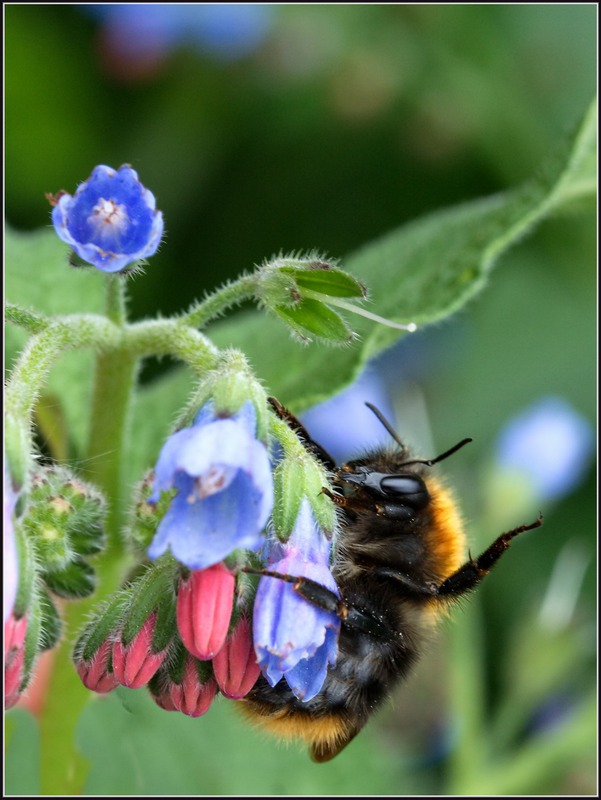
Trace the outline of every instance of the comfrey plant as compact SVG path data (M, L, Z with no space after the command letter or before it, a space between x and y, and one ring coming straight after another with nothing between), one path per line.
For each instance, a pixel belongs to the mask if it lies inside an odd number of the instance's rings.
M104 597L84 626L74 650L75 669L86 687L102 694L120 685L135 689L148 685L158 705L196 716L206 712L217 690L237 700L250 690L261 670L271 684L285 678L299 698L311 698L322 686L328 664L335 663L339 619L295 595L293 586L257 576L263 564L314 580L336 592L329 561L336 529L334 505L321 492L329 475L286 424L273 413L264 390L239 350L218 348L198 329L242 299L253 297L306 341L312 336L338 343L352 341L353 332L332 305L359 311L367 292L361 283L335 265L317 257L279 257L210 296L177 319L128 324L125 314L126 278L157 250L163 233L163 215L131 166L114 169L100 164L75 192L49 195L55 233L73 249L72 257L107 274L107 316L81 315L51 319L15 308L11 312L33 335L16 368L8 391L6 492L5 499L7 615L6 704L13 705L30 682L39 652L57 643L62 623L53 598ZM83 481L67 467L37 462L31 428L33 407L48 370L62 352L86 346L98 350L96 411L91 434L99 436L95 483ZM128 397L138 359L163 353L179 357L197 373L197 387L158 454L154 467L139 484L128 522L119 512L122 496L121 464ZM99 585L89 557L124 550L137 555L139 566L121 586Z
M43 742L46 793L68 793L81 788L73 768L75 728L89 690L102 695L121 687L145 688L160 708L194 717L204 715L218 694L238 702L258 684L285 688L301 709L310 707L337 661L343 621L336 605L341 594L332 573L339 521L328 466L269 400L266 388L291 405L302 392L301 410L349 384L371 358L407 331L448 315L480 289L491 260L547 212L586 190L582 169L595 142L592 110L562 160L539 181L504 197L449 211L445 219L425 220L368 247L344 266L316 254L274 257L170 318L129 321L126 300L128 281L160 247L164 218L133 168L97 166L75 192L50 195L53 229L32 240L9 234L10 282L20 302L6 304L7 320L29 336L13 347L16 359L5 391L5 706L14 706L29 686L43 651L56 649L54 672L44 705ZM141 360L166 355L183 363L194 384L178 382L183 372L149 389L136 381ZM249 314L233 329L217 318L249 299L265 314ZM363 308L368 292L359 275L369 285L374 311ZM93 379L81 351L93 352ZM314 601L298 590L298 582L310 586ZM352 329L340 311L356 312ZM251 368L249 355L262 366L259 376Z

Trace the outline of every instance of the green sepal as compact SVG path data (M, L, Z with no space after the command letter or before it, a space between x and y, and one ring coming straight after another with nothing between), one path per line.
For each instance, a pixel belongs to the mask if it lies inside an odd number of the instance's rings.
M39 594L39 603L41 618L41 629L39 646L41 650L46 650L51 649L58 644L62 630L62 621L54 603L43 588Z
M176 636L169 655L168 663L163 666L160 670L165 672L171 682L178 685L182 683L184 672L187 653L188 652L179 638L179 636Z
M34 544L24 532L19 519L14 526L15 542L17 551L18 571L18 583L13 612L18 619L28 612L34 598L38 581L35 548Z
M133 504L130 512L126 535L135 548L145 553L156 533L159 524L169 508L172 498L177 493L175 489L162 492L157 503L148 503L153 491L154 471L150 470L135 488L133 495Z
M322 261L315 261L304 267L296 267L286 266L280 267L280 272L293 278L302 294L302 289L307 289L328 296L366 299L367 293L365 286L359 281L347 273Z
M199 682L202 684L206 683L213 675L213 670L210 661L202 661L188 654L188 653L178 636L174 642L169 658L169 663L166 669L166 673L170 681L177 686L183 684L186 662L188 656L193 659L197 671Z
M177 429L191 426L199 410L208 402L213 402L215 414L220 417L233 416L238 413L244 404L249 401L253 404L256 415L256 437L264 443L268 442L270 412L265 391L250 368L244 355L238 350L226 350L221 355L220 361L215 368L210 370L203 378L178 420Z
M34 596L27 612L27 624L25 640L25 646L23 670L23 678L19 688L21 692L28 684L32 674L34 663L40 651L41 645L42 623L42 618L43 614L40 599L40 593L36 590Z
M90 596L96 589L96 579L94 569L83 559L76 557L63 570L44 573L44 581L51 591L61 597L68 599L80 599Z
M127 591L129 598L128 607L123 619L123 625L121 633L121 641L125 647L132 642L146 621L159 606L172 598L175 604L175 584L179 571L178 563L169 555L165 555L146 570L146 571ZM175 624L172 630L172 636L175 631ZM161 639L165 633L161 632Z
M166 592L159 602L157 609L157 618L153 635L152 644L152 651L156 653L165 649L173 640L177 626L176 619L176 598L175 591L174 590Z
M297 519L303 497L308 499L319 526L327 534L331 534L335 526L335 511L332 503L322 491L323 487L328 485L327 476L321 467L307 454L304 458L287 457L282 460L274 472L274 493L276 498L273 511L273 523L276 534L280 540L286 541L292 532Z
M308 298L303 298L293 305L287 306L279 305L271 308L303 341L310 340L310 334L330 342L338 344L349 344L353 338L353 333L342 317L320 301Z
M112 597L109 602L102 605L80 635L74 648L74 658L76 662L80 660L88 662L94 657L105 640L119 630L127 604L127 595L125 591L120 591Z
M106 544L106 537L102 523L92 520L88 522L82 522L75 526L69 528L69 536L73 550L80 556L92 556L104 551Z
M46 573L59 572L66 568L75 556L67 533L68 519L73 510L69 503L60 497L50 497L45 500L30 505L23 518L23 527L27 534L35 543L35 547L40 565Z

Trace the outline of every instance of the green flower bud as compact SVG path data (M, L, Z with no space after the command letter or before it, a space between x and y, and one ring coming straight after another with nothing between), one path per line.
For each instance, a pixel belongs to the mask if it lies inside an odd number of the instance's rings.
M305 258L295 256L279 257L265 263L258 273L259 296L263 304L284 322L301 341L309 341L312 335L334 344L345 344L352 340L354 333L341 316L330 307L334 306L396 329L411 331L417 330L414 323L404 324L393 322L367 311L356 304L366 299L367 293L364 285L347 273L315 254L311 254Z
M55 465L40 470L32 476L28 506L23 519L24 528L36 544L36 549L43 568L47 574L64 571L71 562L82 556L94 555L104 548L103 518L105 511L105 503L101 494L96 488L75 478L68 469Z
M276 499L273 512L273 523L276 534L282 541L286 541L292 532L297 519L303 497L308 499L320 528L329 535L333 532L336 520L335 511L332 503L323 493L322 488L328 485L327 475L321 466L303 450L299 450L298 457L288 456L281 461L274 473L274 493Z
M178 422L178 428L189 427L199 410L207 403L212 401L216 416L228 417L236 415L248 401L252 402L256 415L256 438L267 444L269 436L269 422L270 416L266 392L253 374L244 355L235 349L223 352L217 367L209 371Z
M168 509L176 490L166 491L161 494L158 502L148 503L153 491L154 471L150 470L134 491L134 500L130 513L127 534L129 539L135 548L145 554L157 530L159 524Z

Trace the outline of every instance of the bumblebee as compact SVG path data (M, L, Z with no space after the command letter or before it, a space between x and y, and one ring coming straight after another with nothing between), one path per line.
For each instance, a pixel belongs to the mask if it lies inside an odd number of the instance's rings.
M542 518L502 534L479 556L463 561L465 538L457 506L449 489L433 475L431 468L472 440L466 439L432 460L415 459L380 412L368 404L397 444L393 450L379 449L337 468L328 453L311 438L300 422L274 398L269 398L276 412L301 436L307 448L333 473L336 493L323 489L339 509L341 520L332 570L341 597L311 580L264 570L260 572L294 584L295 590L309 602L339 615L341 624L336 665L329 669L321 692L308 702L297 700L284 680L272 687L263 676L240 704L248 719L282 738L300 738L310 743L312 760L324 763L339 754L358 733L416 661L435 619L458 599L476 587L519 534L542 525Z

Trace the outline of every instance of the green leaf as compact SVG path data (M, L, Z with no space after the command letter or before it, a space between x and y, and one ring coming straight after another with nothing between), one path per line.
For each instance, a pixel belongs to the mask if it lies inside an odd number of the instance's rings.
M587 110L579 129L563 150L539 176L510 192L474 201L432 214L404 226L369 244L344 261L344 267L368 286L373 312L402 323L415 322L421 327L441 320L459 310L485 287L489 274L501 255L537 223L550 215L591 197L595 184L596 103ZM269 390L294 410L299 411L330 396L352 382L368 361L404 334L358 319L352 323L361 340L353 346L336 352L320 347L301 348L285 336L276 323L255 314L240 314L236 318L218 323L210 331L218 346L235 346L243 348L250 362Z

